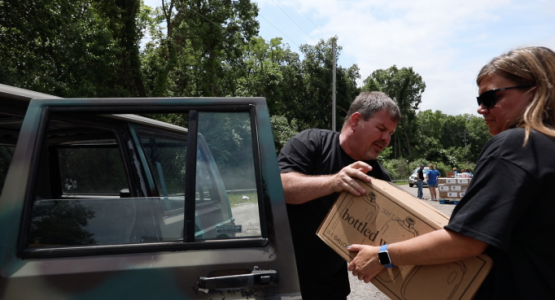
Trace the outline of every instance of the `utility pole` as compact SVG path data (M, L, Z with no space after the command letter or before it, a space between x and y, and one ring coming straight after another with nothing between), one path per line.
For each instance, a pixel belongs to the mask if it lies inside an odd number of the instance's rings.
M335 132L336 130L336 46L335 39L333 39L332 42L333 62L333 82L332 103L332 131Z
M467 140L468 142L467 135L467 131L465 130L462 135L463 135L464 139L462 140L465 144L465 150L467 146Z

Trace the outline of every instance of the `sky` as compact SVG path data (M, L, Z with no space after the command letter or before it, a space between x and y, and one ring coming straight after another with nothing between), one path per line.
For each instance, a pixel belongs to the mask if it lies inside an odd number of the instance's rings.
M529 0L525 1L507 0L468 0L462 1L422 0L255 0L259 8L258 20L260 24L259 35L267 40L281 36L294 52L300 53L299 46L303 44L316 44L318 40L337 36L342 50L337 64L347 68L356 63L362 72L358 85L375 70L388 68L395 65L399 68L410 67L421 76L426 84L419 110L439 110L452 116L467 113L477 115L476 97L478 90L475 79L480 69L494 57L515 48L526 46L545 46L555 51L555 0ZM154 7L161 5L161 0L144 0L145 4Z

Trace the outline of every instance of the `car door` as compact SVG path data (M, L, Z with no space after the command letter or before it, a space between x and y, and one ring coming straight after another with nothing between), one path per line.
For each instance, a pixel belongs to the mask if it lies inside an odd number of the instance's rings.
M294 255L267 107L264 98L205 98L129 99L38 99L31 101L21 127L0 200L0 295L1 299L116 299L299 299L299 289Z

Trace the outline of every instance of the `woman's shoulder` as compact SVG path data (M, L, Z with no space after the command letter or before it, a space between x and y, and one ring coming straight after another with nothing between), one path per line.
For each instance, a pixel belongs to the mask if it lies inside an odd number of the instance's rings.
M525 132L524 128L513 128L504 131L494 136L488 141L484 147L484 154L489 155L496 153L499 155L505 152L512 152L522 146L524 142L525 136Z
M555 138L550 137L536 131L531 131L525 144L526 133L524 128L513 128L504 131L492 138L484 147L480 160L495 158L500 158L517 164L532 165L537 165L539 161L554 162L553 157L553 153L555 153Z
M523 128L511 128L500 133L492 138L488 143L496 146L504 150L517 150L521 151L522 149L531 148L526 145L539 144L549 147L555 147L555 138L546 135L535 130L531 130L526 141L526 130Z

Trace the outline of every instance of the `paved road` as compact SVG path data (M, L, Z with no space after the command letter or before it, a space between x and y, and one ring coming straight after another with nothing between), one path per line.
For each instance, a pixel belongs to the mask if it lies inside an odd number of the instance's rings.
M260 236L261 234L259 214L258 205L255 203L246 203L233 207L232 208L232 213L235 220L235 224L242 225L242 232L237 234L237 237Z
M357 277L350 275L349 277L351 288L351 293L348 297L348 300L362 300L373 299L386 300L391 298L386 296L378 290L375 286L370 283L366 284L364 281L360 281ZM450 216L455 206L456 205L449 205L441 204L437 201L430 201L430 192L428 188L423 189L424 198L429 200L421 200L431 205L447 215ZM410 193L416 197L417 195L417 190L416 186L412 188L407 185L400 185L401 188Z

